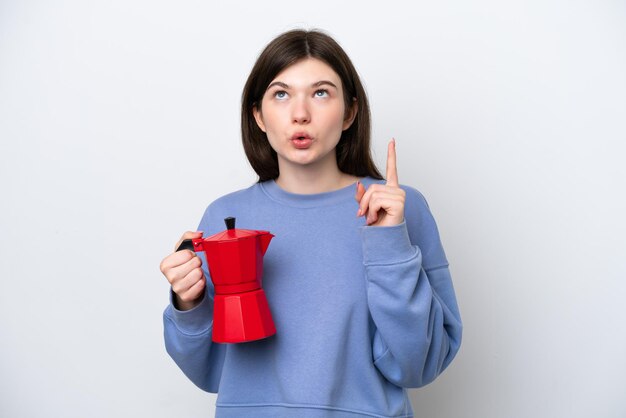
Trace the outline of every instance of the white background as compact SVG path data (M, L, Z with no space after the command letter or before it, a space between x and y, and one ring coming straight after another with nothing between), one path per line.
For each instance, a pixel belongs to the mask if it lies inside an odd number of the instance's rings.
M450 262L465 327L463 347L453 364L433 385L410 392L417 417L626 417L624 381L626 344L626 183L626 5L623 1L431 2L259 2L223 4L206 1L2 1L0 8L0 417L212 417L215 398L192 385L167 356L162 341L162 311L167 304L168 286L157 266L185 230L195 229L206 205L221 194L250 185L256 179L240 147L239 106L242 86L259 52L274 36L293 27L322 28L336 38L352 58L366 86L372 106L375 158L384 171L387 140L397 138L399 180L424 192L434 212Z

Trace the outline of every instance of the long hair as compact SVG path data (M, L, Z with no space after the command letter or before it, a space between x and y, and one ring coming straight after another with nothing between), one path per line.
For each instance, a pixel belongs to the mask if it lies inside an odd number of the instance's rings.
M261 102L268 86L277 75L286 68L305 58L315 58L328 64L339 76L342 82L344 101L346 112L357 102L357 114L351 126L342 133L340 140L336 147L337 165L342 172L360 177L369 176L379 179L383 178L375 165L371 156L370 145L371 122L368 99L357 72L346 53L333 38L317 30L291 30L280 35L270 42L259 56L246 82L242 96L241 120L242 138L245 153L252 167L259 177L259 182L278 178L279 170L277 155L270 145L266 135L258 126L253 114L254 107L261 111Z

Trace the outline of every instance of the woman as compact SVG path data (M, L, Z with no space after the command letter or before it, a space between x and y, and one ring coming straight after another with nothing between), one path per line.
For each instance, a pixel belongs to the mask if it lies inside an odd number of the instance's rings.
M224 230L223 218L235 216L239 228L270 230L275 236L264 258L263 285L278 333L270 338L241 344L211 343L213 289L205 262L189 250L172 253L162 261L160 268L172 286L172 299L164 314L166 350L190 379L202 389L218 393L216 417L413 417L405 388L422 386L434 380L449 364L459 349L462 326L447 262L433 218L421 193L398 183L394 140L389 143L385 182L371 159L369 104L355 68L341 47L331 37L316 31L293 30L274 39L260 55L245 85L242 103L242 136L246 155L260 179L255 185L219 198L208 207L198 227L207 236ZM201 237L202 232L186 232L180 240Z

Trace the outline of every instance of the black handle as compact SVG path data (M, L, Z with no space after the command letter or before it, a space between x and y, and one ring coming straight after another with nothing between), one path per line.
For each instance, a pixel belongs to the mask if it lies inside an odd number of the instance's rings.
M186 239L184 240L183 240L176 250L176 252L183 250L189 250L194 251L194 247L191 239Z

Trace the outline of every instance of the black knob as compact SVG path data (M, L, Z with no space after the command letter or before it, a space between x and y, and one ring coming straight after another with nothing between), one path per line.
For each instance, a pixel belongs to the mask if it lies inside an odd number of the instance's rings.
M235 224L236 218L232 217L228 217L224 219L227 229L230 230L235 228Z

